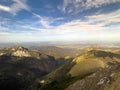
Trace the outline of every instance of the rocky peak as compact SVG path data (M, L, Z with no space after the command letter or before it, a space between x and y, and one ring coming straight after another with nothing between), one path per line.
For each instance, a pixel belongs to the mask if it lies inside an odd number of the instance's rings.
M13 46L15 47L4 48L4 50L13 51L21 50L24 51L28 51L28 49L21 46Z
M13 50L19 50L24 51L28 51L28 49L21 46L16 46L11 49Z
M16 50L18 51L13 52L12 54L13 56L26 57L30 57L31 56L28 51Z
M0 53L0 57L1 56L5 55L5 53Z
M22 57L30 57L31 55L29 53L28 49L21 46L18 46L14 47L10 50L14 51L12 54L12 55Z
M4 54L8 54L13 56L26 57L30 57L31 55L30 56L30 51L28 49L21 46L13 46L15 47L4 48L3 51ZM2 54L1 53L1 55L2 55Z

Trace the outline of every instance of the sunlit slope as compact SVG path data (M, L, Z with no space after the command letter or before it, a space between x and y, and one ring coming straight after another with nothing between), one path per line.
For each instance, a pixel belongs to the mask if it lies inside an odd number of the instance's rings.
M113 63L117 61L119 62L120 55L118 54L116 54L109 52L98 50L92 50L88 51L85 53L74 59L73 62L77 62L76 63L71 69L69 72L71 76L75 76L80 75L84 74L83 75L90 72L93 72L100 68L104 68L106 67L111 63Z
M94 72L99 69L102 68L106 68L111 64L115 64L113 63L119 62L120 58L120 55L118 54L116 54L114 53L101 50L89 50L91 51L87 51L74 59L72 62L70 62L59 68L55 71L49 74L43 78L44 80L45 78L46 82L57 81L61 81L68 78L77 76L81 75L82 76L86 74Z

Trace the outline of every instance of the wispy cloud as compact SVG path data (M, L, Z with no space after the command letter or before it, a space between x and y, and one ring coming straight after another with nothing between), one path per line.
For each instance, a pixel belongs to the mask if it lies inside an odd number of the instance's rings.
M56 21L63 20L65 18L61 17L57 18L48 17L44 17L30 11L33 15L39 19L37 23L41 24L43 27L44 28L49 29L50 28L54 28L52 27L54 26L50 25Z
M26 0L12 0L13 2L13 4L9 6L7 6L0 4L0 10L3 11L8 12L14 15L18 14L16 13L22 10L28 10L29 12L30 8L26 3Z
M76 13L81 12L81 11L93 8L103 7L101 6L105 5L109 5L108 4L120 2L120 0L64 0L62 5L57 7L65 13L74 13L72 12Z
M89 15L83 16L85 18L72 18L71 16L70 20L64 17L59 17L59 16L55 18L52 17L42 16L40 14L36 14L27 4L26 0L12 0L13 2L10 6L6 6L2 4L0 6L0 11L8 12L14 15L15 15L22 10L26 10L31 14L30 18L24 17L26 18L20 19L15 19L14 23L12 19L13 18L8 18L8 19L3 16L0 17L0 41L5 40L5 39L9 42L8 37L12 39L10 40L14 40L14 38L16 42L18 39L22 41L23 40L26 38L26 41L33 40L38 40L38 41L42 39L43 40L57 40L61 39L72 40L78 40L79 38L90 39L97 39L97 37L102 39L106 38L106 41L110 36L110 39L114 39L119 37L120 35L120 9L113 12L113 11L109 13L97 13L93 15ZM83 10L91 9L92 8L96 8L100 7L104 5L113 3L120 2L120 0L86 0L86 2L83 1L85 0L64 0L63 5L60 7L58 8L60 9L65 13L70 13L75 12L77 13ZM41 12L36 12L39 13ZM58 24L55 23L57 22Z
M114 26L114 30L119 30L120 28L119 24L115 24L118 23L120 23L120 10L117 10L113 12L112 13L100 14L93 15L89 16L85 16L85 20L81 20L81 19L74 20L67 22L63 22L62 24L55 26L50 23L54 23L58 20L65 19L63 18L57 18L43 17L37 14L33 13L32 12L33 16L34 16L38 18L38 20L36 21L32 21L28 26L28 23L26 23L31 21L28 20L27 22L22 21L19 23L17 22L14 27L16 27L20 29L23 29L21 30L16 30L17 33L19 31L20 34L20 32L25 31L24 33L31 32L35 32L41 34L47 35L50 34L50 35L57 34L65 34L70 33L74 34L78 33L76 34L83 32L95 32L104 31L102 32L113 29ZM2 26L1 25L1 30L8 31L8 27ZM2 20L4 21L3 24L5 24L9 25L10 24L5 21L9 21L7 19L6 20ZM111 24L112 22L112 26ZM36 25L37 23L37 27Z
M43 29L45 28L38 29L42 31L40 32L47 33L53 34L53 33L57 34L72 33L78 33L86 31L84 32L90 32L95 31L95 32L99 31L103 31L112 30L109 28L113 27L111 26L111 22L113 26L114 24L114 29L117 30L120 28L119 24L115 24L118 23L120 23L120 10L118 10L111 13L101 14L100 14L88 16L85 16L85 20L73 20L69 22L63 23L61 25L55 26L50 26L52 25L48 26L52 28ZM46 21L49 23L50 23L51 20Z
M85 17L89 19L89 21L94 22L96 22L101 23L99 22L106 24L106 25L112 23L120 23L120 9L118 10L117 10L111 13L105 14L101 14L89 16Z
M10 10L10 7L2 5L0 5L0 10L8 12L10 12L11 8Z

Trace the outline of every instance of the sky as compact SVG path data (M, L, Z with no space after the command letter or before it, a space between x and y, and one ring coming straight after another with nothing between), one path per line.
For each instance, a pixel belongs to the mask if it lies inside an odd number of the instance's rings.
M111 41L119 42L120 38L120 0L0 0L0 42L23 42L52 41L105 41L103 42L108 41L113 42Z

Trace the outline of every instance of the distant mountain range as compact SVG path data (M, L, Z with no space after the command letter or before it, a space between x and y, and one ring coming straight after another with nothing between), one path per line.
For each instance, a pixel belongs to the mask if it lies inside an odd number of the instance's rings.
M79 51L81 50L69 48L63 48L55 46L38 46L40 47L36 46L32 46L31 48L30 46L30 49L35 50L37 50L48 55L54 56L56 59L65 58L66 56L75 57L76 54L81 52Z

